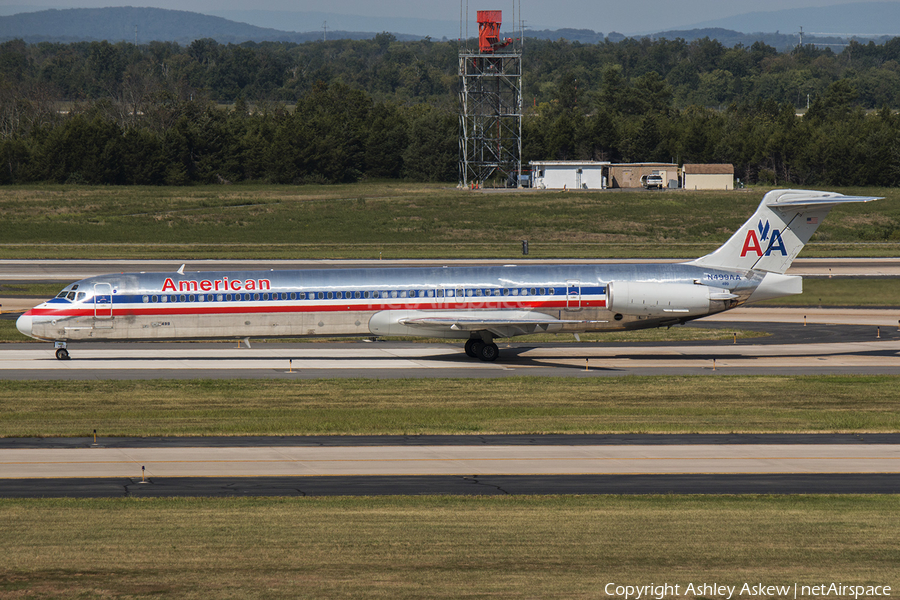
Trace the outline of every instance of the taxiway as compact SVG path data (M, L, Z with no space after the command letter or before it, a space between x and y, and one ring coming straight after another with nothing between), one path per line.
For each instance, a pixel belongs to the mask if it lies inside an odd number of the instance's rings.
M0 497L55 497L298 495L633 493L900 493L900 435L825 435L743 435L468 436L233 438L168 438L89 440L0 440Z

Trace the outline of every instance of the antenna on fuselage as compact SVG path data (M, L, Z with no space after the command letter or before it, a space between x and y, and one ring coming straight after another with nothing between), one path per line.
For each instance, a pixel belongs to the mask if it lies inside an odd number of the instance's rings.
M177 271L177 273L183 275L186 264L182 264Z

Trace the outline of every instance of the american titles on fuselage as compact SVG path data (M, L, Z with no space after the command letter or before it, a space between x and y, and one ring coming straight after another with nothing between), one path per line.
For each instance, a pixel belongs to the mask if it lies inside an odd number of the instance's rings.
M258 290L262 291L271 289L271 283L269 279L230 279L224 276L220 279L210 280L209 279L197 280L179 280L176 288L175 281L171 278L166 278L162 286L161 292L220 291L240 291L244 290L251 291Z

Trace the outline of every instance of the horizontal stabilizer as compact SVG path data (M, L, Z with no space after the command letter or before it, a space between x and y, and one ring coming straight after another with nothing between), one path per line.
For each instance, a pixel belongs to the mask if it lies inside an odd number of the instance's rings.
M773 204L768 205L774 208L786 207L795 208L812 207L821 208L824 206L835 206L839 204L845 204L849 202L871 202L874 200L880 200L885 196L844 196L838 195L837 197L831 196L824 196L817 198L800 198L781 200Z

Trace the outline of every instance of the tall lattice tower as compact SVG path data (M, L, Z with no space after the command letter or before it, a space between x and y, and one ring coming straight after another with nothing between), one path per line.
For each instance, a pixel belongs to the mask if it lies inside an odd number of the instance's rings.
M469 49L467 39L460 50L459 59L460 91L459 176L461 186L467 187L472 183L480 184L498 175L506 178L507 183L518 187L521 170L523 97L522 92L522 36L515 43L512 38L500 39L502 11L478 11L479 45L477 53Z

